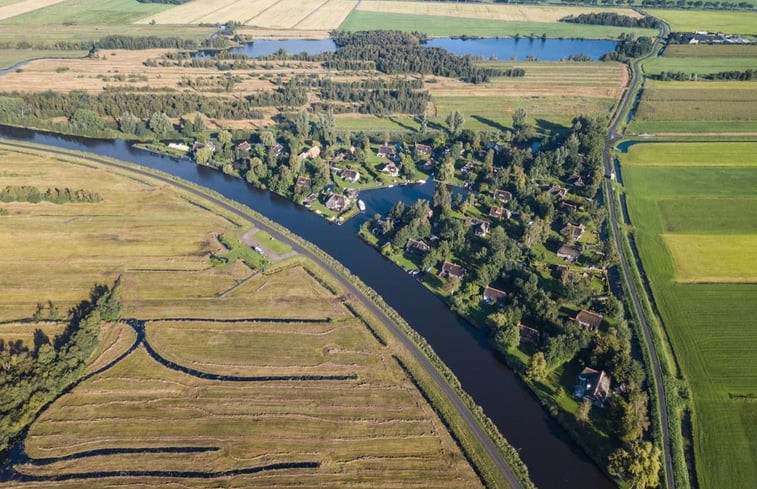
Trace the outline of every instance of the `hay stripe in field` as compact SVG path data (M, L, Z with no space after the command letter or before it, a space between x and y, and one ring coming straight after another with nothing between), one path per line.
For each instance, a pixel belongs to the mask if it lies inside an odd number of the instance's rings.
M0 20L11 18L25 13L33 11L65 1L66 0L26 0L3 7L0 7Z

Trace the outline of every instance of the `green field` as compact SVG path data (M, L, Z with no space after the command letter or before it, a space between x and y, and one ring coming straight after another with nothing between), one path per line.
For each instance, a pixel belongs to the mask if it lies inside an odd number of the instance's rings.
M520 35L524 37L529 35L540 36L545 33L547 37L617 38L621 33L635 33L639 35L655 35L656 31L649 29L635 29L609 26L546 22L517 22L483 19L405 14L369 12L354 9L341 25L340 29L350 31L385 29L394 29L409 32L416 31L439 37L470 35L488 37Z
M621 154L622 171L635 238L654 297L680 365L692 391L695 462L700 488L749 487L757 477L757 469L753 462L757 457L757 404L752 400L757 392L757 357L754 353L757 327L753 319L757 313L757 279L754 275L743 283L721 283L728 281L744 281L744 271L757 269L756 233L757 183L757 159L749 166L723 166L730 156L717 157L723 145L706 143L641 144L630 147L628 155ZM714 283L682 283L677 281L682 272L703 275L714 273ZM659 166L672 153L672 146L677 146L675 153L694 162L692 166ZM702 155L711 155L713 165L707 166ZM753 143L745 152L754 155L757 145Z
M695 56L672 57L666 54L665 56L655 58L649 62L645 63L644 67L646 73L653 74L659 73L663 71L674 72L705 74L729 71L743 71L749 69L757 70L757 57L723 57L705 56L700 58Z
M630 128L634 132L697 132L720 133L751 132L757 130L757 84L749 82L730 81L696 82L665 82L648 80L645 84L640 104Z
M671 142L667 143L639 144L632 146L633 150L624 156L624 162L630 165L639 166L656 166L660 167L683 166L746 166L753 167L757 158L757 143L749 142L716 142L705 144L691 145ZM697 186L694 191L700 191L703 187Z
M40 483L48 487L111 487L115 485L204 488L231 487L480 487L480 480L436 412L450 413L444 400L432 407L424 397L440 400L440 393L399 342L325 271L300 255L276 261L264 272L237 261L221 267L210 266L210 256L225 253L218 235L237 237L257 227L249 218L224 211L204 198L146 176L32 148L18 149L0 144L0 186L47 185L97 192L103 199L94 203L4 202L0 225L0 266L4 290L0 302L0 340L29 340L40 323L17 321L31 316L38 302L53 301L61 312L85 299L93 283L109 283L122 276L124 315L144 324L144 338L129 355L121 356L139 339L134 320L104 325L88 371L111 366L82 382L47 406L24 435L24 449L30 458L57 458L47 463L13 463L12 469L29 477L65 477ZM223 475L230 471L306 461L312 465L248 474ZM449 421L465 445L473 440L456 413ZM37 483L1 477L0 487L38 487ZM196 453L147 451L172 447L200 447ZM286 246L256 232L271 247L284 252ZM243 376L243 380L204 377L196 373ZM44 323L41 327L53 335L65 324ZM95 471L114 471L114 477L88 479ZM495 486L505 485L500 476L485 468ZM194 471L204 475L185 478L174 472ZM113 453L89 454L98 449L116 449ZM409 370L402 369L395 358L401 358Z
M693 57L697 58L710 57L724 57L728 58L743 57L757 59L757 45L752 44L748 45L728 45L716 44L710 45L700 44L696 45L684 44L672 44L667 46L664 53L664 57Z
M6 69L20 62L28 60L44 58L78 58L86 56L87 52L83 51L53 50L25 49L6 49L0 51L0 69Z
M2 22L6 24L32 24L36 25L74 23L79 24L126 24L152 14L158 13L172 6L168 4L152 3L142 3L135 0L69 0L8 19Z
M210 36L215 29L211 27L158 25L105 25L105 19L97 19L96 24L92 25L70 25L0 24L0 43L28 43L35 47L40 46L55 48L58 42L85 42L89 43L110 35L156 36L161 37L175 37L200 41Z
M693 32L698 31L721 32L733 34L757 35L757 12L745 11L681 10L675 9L647 9L650 14L667 22L673 32Z

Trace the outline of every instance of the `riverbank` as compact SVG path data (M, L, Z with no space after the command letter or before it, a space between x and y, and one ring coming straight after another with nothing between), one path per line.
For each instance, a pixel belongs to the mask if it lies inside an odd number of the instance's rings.
M519 461L516 451L509 446L481 410L463 390L454 375L441 361L426 342L405 323L379 296L332 258L279 225L245 207L230 201L210 190L151 169L146 169L132 164L99 157L83 156L77 152L43 149L79 157L90 161L147 176L175 185L179 190L190 193L195 197L201 196L214 208L223 214L234 214L252 219L275 238L286 242L294 249L335 273L344 287L356 294L368 313L382 319L376 320L374 325L384 329L385 337L394 337L411 352L410 357L404 359L405 365L424 389L430 399L435 399L435 407L456 435L460 444L473 462L479 467L480 475L497 487L505 485L501 475L507 472L496 454L502 451L513 466L521 482L513 480L507 483L512 487L531 487L525 466ZM486 428L488 435L484 435L478 423ZM489 435L496 441L497 449L495 450ZM37 145L22 144L27 147L38 148ZM451 402L443 402L448 395ZM495 461L486 461L493 456Z

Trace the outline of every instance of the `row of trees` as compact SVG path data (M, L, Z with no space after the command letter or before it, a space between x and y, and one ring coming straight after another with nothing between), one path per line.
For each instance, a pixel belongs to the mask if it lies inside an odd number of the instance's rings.
M18 342L7 344L0 340L0 367L3 373L0 377L0 453L6 450L15 439L36 417L40 411L57 397L67 388L79 381L86 374L87 362L97 345L101 323L120 320L122 309L120 301L121 283L119 278L111 288L99 284L91 290L89 300L84 301L69 311L66 328L62 333L51 340L40 330L35 331L35 345L28 345Z
M747 69L743 71L736 70L705 74L678 72L670 72L664 71L657 74L648 75L650 79L665 81L686 81L709 80L725 80L748 81L757 79L757 69Z
M73 190L69 188L49 188L43 191L35 187L29 186L7 186L0 190L0 201L5 202L23 202L38 203L44 201L60 204L67 203L89 203L102 201L102 197L98 193L94 193L83 189Z
M612 12L598 12L596 13L587 13L568 16L560 19L561 22L595 25L607 25L625 27L648 28L658 29L660 26L658 19L649 16L645 16L638 18L619 14Z

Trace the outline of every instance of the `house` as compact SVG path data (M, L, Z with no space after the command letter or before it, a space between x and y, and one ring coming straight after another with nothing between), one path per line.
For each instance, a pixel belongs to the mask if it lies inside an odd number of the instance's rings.
M168 148L184 152L188 152L191 148L189 146L183 143L168 143Z
M566 188L558 186L552 186L548 191L549 195L554 199L560 200L564 199L567 195L568 191Z
M538 343L540 338L540 332L536 329L525 325L521 323L518 323L518 327L520 331L520 342L533 344Z
M506 204L512 200L512 196L511 192L504 190L498 189L494 191L494 199L501 202Z
M338 149L332 156L329 163L333 165L339 163L345 159L349 158L350 154L348 150L342 149Z
M252 149L252 145L247 141L243 141L237 145L236 149L243 152L248 152Z
M421 167L424 171L429 171L433 169L436 165L436 161L432 158L422 164Z
M585 328L590 331L596 331L602 323L603 319L602 315L589 311L581 310L574 319L579 325Z
M202 143L204 142L195 141L192 146L192 152L195 152L203 148L208 148L212 151L210 152L215 152L216 150L216 146L210 141Z
M439 276L443 278L447 278L454 277L462 278L466 272L465 268L459 265L449 262L445 261L442 266Z
M568 178L568 183L569 183L575 187L584 187L585 183L580 175L572 175L572 176Z
M390 161L386 163L385 163L381 169L380 171L384 173L388 173L391 177L398 177L399 175L399 169L395 163Z
M325 203L325 207L333 211L340 212L347 208L350 202L348 198L344 196L336 194L332 194Z
M552 270L552 275L556 277L556 278L560 278L566 273L570 271L569 266L565 265L557 264L559 265L553 265Z
M424 255L430 251L430 246L424 242L411 239L408 240L405 246L405 252L409 255Z
M317 158L320 154L321 149L317 146L312 146L308 151L300 153L299 156L300 159L312 159Z
M574 204L565 201L561 201L559 207L569 212L574 212L577 210L577 206Z
M574 389L574 396L579 399L585 399L591 402L598 407L604 407L605 401L609 398L611 390L610 391L611 379L604 371L598 371L589 367L585 367L578 376L578 383Z
M314 202L317 200L317 195L314 193L310 193L303 201L303 206L304 204L307 208L308 207Z
M500 303L505 299L507 294L503 291L490 286L487 286L484 290L482 296L483 301L490 304Z
M468 160L460 171L464 174L467 174L480 168L482 165L481 163L473 160Z
M360 173L357 171L348 169L341 172L341 178L347 182L352 183L356 183L360 178Z
M349 199L353 199L357 198L358 194L358 190L356 189L350 188L346 188L344 191L344 195L346 195Z
M502 218L509 219L513 213L508 209L503 207L499 207L495 206L496 207L491 207L489 212L489 216L495 218Z
M391 146L380 146L377 153L377 157L390 159L394 160L397 156L396 149Z
M581 252L578 248L566 245L562 245L557 252L557 256L564 259L569 262L573 262L579 258L581 254Z
M283 144L277 143L273 146L272 146L271 150L274 154L277 157L281 156L284 150Z
M574 225L569 223L561 230L561 234L566 237L571 238L576 241L581 238L585 230L585 226L582 224L578 225Z
M431 156L432 150L431 146L423 144L417 143L416 143L414 147L416 157L418 158Z
M311 178L301 176L299 177L298 177L295 183L295 190L299 190L300 189L309 187L313 184Z
M483 221L480 222L474 225L474 232L475 236L481 237L485 237L488 233L490 229L490 225L489 222Z

